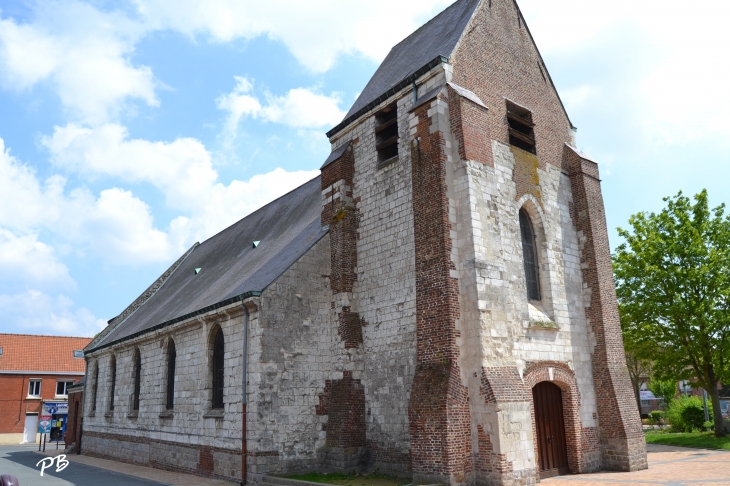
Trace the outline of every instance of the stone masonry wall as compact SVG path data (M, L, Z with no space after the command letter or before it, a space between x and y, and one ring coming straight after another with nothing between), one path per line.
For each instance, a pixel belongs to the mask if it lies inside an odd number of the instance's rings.
M242 306L238 303L88 355L90 368L99 365L96 411L91 408L93 376L89 376L84 408L85 413L82 443L82 453L91 455L210 477L241 481L241 428ZM225 336L225 356L224 409L221 414L210 413L212 400L211 383L212 330L219 325ZM177 354L174 410L166 411L167 348L170 339L174 340ZM133 358L135 349L139 349L142 361L140 404L138 413L133 411ZM116 357L117 372L114 411L109 410L111 385L110 366L112 354Z
M263 292L258 312L259 318L249 328L248 434L248 481L259 481L264 474L308 471L324 469L328 432L332 416L320 405L330 397L328 383L338 382L351 373L351 361L356 349L346 349L344 342L340 339L330 286L330 238L327 234L270 286Z
M385 472L408 475L411 467L408 407L416 365L416 303L412 192L412 162L409 139L408 111L413 104L413 98L409 89L376 107L359 123L341 132L333 140L333 149L352 141L354 165L352 196L358 212L356 280L347 304L362 318L362 352L351 363L353 379L360 379L365 391L367 455L363 461L367 466ZM399 153L397 161L379 169L375 145L375 113L396 99L399 136ZM443 68L438 67L419 79L419 93L423 94L446 80Z
M597 400L601 460L604 468L615 470L638 470L647 468L646 447L639 415L632 399L632 389L626 364L615 290L606 223L597 164L570 147L565 145L564 167L568 173L575 202L572 213L580 239L578 258L583 278L586 284L586 316L590 323L595 345L592 358L593 381L601 392Z

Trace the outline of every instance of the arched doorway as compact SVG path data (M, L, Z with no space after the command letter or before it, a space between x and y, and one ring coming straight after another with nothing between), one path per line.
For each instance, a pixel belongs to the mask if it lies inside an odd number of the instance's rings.
M533 389L533 400L535 411L535 417L537 437L540 475L541 479L567 473L569 472L561 389L553 383L545 381L537 384Z

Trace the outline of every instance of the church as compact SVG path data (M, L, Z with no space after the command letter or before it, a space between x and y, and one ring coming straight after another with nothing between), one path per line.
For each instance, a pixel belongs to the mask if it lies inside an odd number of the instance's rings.
M343 120L327 133L332 148L318 177L265 206L207 240L192 247L87 346L82 453L235 482L265 482L265 476L313 471L376 471L411 478L414 484L485 485L534 485L540 478L605 470L630 471L647 468L645 442L625 362L598 165L576 148L576 133L515 0L459 0L391 49Z

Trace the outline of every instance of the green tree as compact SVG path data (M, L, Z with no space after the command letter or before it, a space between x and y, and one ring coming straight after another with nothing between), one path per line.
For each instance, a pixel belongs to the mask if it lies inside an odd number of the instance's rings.
M639 413L641 413L641 402L640 393L641 385L646 382L652 371L652 364L649 357L651 354L642 341L636 336L634 331L636 326L632 325L631 319L619 303L619 311L621 319L625 352L629 377L632 383L634 395L636 400Z
M664 399L664 408L666 409L677 394L678 388L676 379L663 380L656 378L652 378L648 386L649 390L653 393L655 397Z
M640 212L629 219L631 230L617 229L625 241L617 248L614 258L617 293L623 313L628 319L629 334L644 348L650 350L654 375L661 379L695 379L710 395L713 408L715 436L725 436L717 387L720 382L730 380L730 219L724 213L724 204L710 211L706 191L694 196L695 204L680 192L676 197L663 199L667 205L659 214Z

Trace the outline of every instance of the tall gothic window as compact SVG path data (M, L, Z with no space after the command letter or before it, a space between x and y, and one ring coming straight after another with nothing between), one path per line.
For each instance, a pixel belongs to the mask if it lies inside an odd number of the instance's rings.
M522 208L519 212L519 217L523 254L523 259L525 274L528 300L540 300L539 271L534 228L527 212Z
M140 398L141 380L141 354L138 349L135 351L134 366L134 385L133 406L133 410L138 411L139 409Z
M93 383L92 394L92 411L96 411L97 396L99 371L98 362L95 362L94 367Z
M166 407L168 410L172 410L174 406L174 388L175 376L176 354L175 342L171 339L169 342L168 351L168 363L167 376Z
M213 343L212 369L213 373L213 386L212 409L223 409L224 373L224 338L222 330L218 327Z
M110 369L111 373L111 384L110 403L109 410L114 410L114 398L115 394L116 376L116 361L115 356L112 356L111 361L111 365Z

